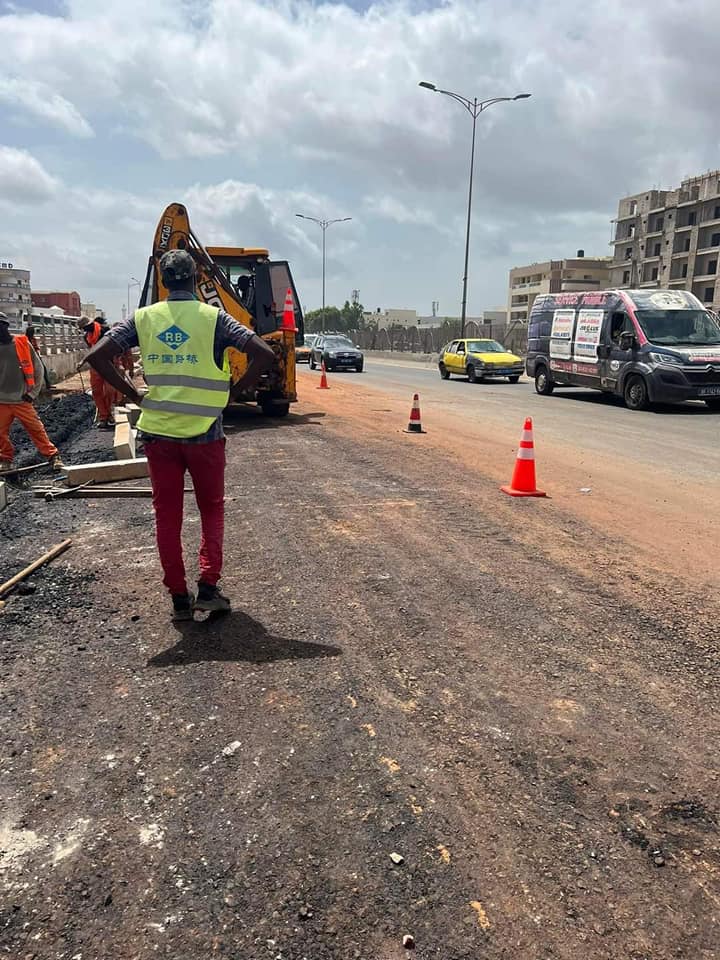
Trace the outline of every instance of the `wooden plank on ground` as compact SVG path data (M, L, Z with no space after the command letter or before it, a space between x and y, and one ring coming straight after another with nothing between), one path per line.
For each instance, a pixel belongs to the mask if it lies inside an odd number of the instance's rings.
M136 437L137 433L131 426L127 420L124 422L116 422L114 438L114 452L117 460L132 459L136 457Z
M135 479L149 476L147 458L138 458L79 465L75 466L66 466L65 472L66 476L65 485L72 487L78 486L88 481L99 483Z

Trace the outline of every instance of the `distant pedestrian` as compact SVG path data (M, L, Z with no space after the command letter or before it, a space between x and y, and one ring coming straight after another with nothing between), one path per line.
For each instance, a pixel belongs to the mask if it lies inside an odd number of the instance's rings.
M218 589L223 563L225 443L221 414L232 394L253 390L274 361L274 351L261 339L222 310L197 301L195 294L195 261L187 251L173 249L162 256L159 264L163 282L169 293L167 300L138 310L132 318L113 326L109 336L95 346L88 356L89 365L134 403L142 405L138 428L148 462L153 494L157 543L166 586L172 597L174 620L191 620L194 610L221 612L230 610L230 601ZM202 528L197 599L188 591L182 545L185 471L191 475ZM114 359L135 346L139 346L149 391L144 398L114 364ZM239 381L232 385L227 349L232 347L248 355L248 367Z
M106 381L91 367L90 377L92 396L97 412L97 428L102 429L111 429L114 425L112 414L112 408L115 397L114 391ZM108 325L103 321L91 319L84 315L78 322L78 326L88 347L92 349L109 331ZM78 366L78 371L86 363L87 355Z
M0 470L12 469L15 451L9 435L12 424L16 420L23 426L41 455L47 458L53 470L59 473L64 467L58 450L50 440L33 404L41 392L43 367L39 357L26 335L13 335L10 331L9 321L5 313L0 313Z

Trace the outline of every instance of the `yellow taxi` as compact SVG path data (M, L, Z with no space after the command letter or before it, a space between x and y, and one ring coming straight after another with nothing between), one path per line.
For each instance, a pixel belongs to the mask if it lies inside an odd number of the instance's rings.
M309 364L313 345L315 340L317 339L316 335L305 335L303 345L296 345L295 350L295 355L296 363L305 362Z
M494 340L477 338L457 339L449 343L441 350L438 365L440 374L443 379L448 379L453 375L465 376L472 383L480 382L488 378L505 377L512 383L517 383L524 369L524 363L521 358L507 351L501 344Z

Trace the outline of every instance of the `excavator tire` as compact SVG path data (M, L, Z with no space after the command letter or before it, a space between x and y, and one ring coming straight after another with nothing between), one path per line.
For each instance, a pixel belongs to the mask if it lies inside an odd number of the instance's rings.
M289 402L275 402L271 400L266 401L260 401L259 404L262 414L265 416L277 418L287 416L289 412L290 406Z

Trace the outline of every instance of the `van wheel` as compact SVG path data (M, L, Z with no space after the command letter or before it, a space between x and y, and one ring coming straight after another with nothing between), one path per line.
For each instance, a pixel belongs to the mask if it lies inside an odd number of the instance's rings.
M637 374L629 377L625 384L624 391L624 400L626 405L630 410L639 411L646 409L649 404L649 398L646 384L643 378Z
M535 388L537 393L541 395L551 395L554 389L554 384L550 377L548 370L545 366L541 366L536 370L535 381Z
M445 367L444 363L439 363L439 370L441 378L445 380L450 379L450 374L446 367Z
M705 399L704 401L708 408L712 410L720 410L720 398L711 398L709 399Z

